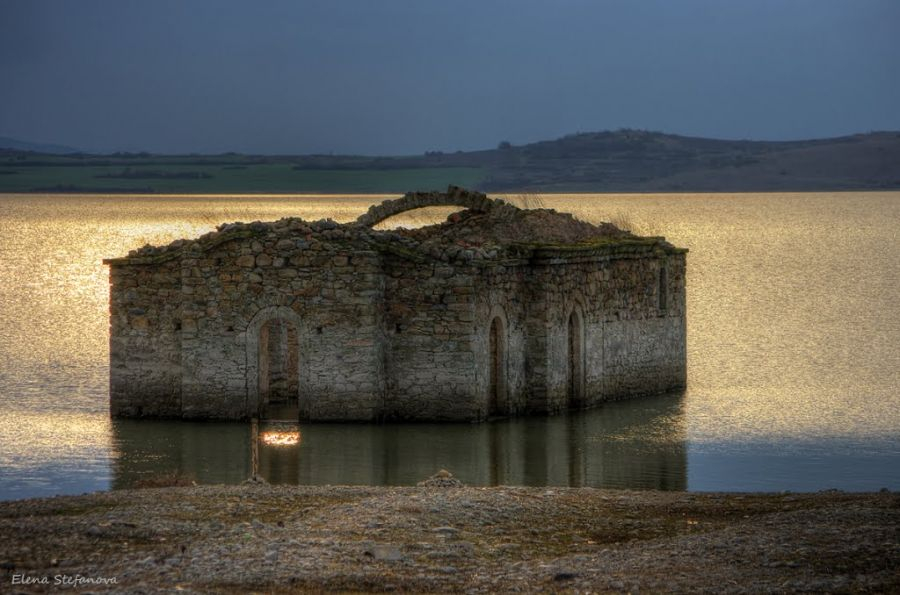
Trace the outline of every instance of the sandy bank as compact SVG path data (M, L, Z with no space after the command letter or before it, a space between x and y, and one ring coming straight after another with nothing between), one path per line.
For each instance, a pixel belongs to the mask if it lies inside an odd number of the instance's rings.
M244 592L250 590L285 592L324 589L434 591L687 591L728 592L839 591L900 592L900 495L839 493L759 495L620 491L550 488L277 487L251 485L148 489L0 503L0 592L58 590L54 582L107 579L108 585L90 584L91 590L167 590Z

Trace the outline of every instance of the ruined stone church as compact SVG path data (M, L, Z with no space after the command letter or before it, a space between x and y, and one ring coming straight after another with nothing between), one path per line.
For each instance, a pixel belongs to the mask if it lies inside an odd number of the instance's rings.
M352 224L288 218L269 223L229 224L199 238L135 250L127 256L103 261L110 266L110 408L113 416L201 419L241 419L290 411L301 420L338 421L413 420L475 420L586 408L609 400L667 391L685 386L685 252L658 237L639 237L608 224L594 225L548 209L524 209L452 186L446 193L414 193L376 205ZM375 230L373 226L405 211L435 205L462 207L445 222L416 229Z

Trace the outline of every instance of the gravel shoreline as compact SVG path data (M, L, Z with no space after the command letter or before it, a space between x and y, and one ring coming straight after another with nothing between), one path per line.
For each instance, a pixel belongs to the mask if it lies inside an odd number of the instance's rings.
M304 592L320 590L442 592L694 592L725 593L796 592L900 592L900 495L895 493L731 494L603 490L586 488L346 487L246 485L204 486L115 491L75 496L0 502L0 592L94 591L145 592Z

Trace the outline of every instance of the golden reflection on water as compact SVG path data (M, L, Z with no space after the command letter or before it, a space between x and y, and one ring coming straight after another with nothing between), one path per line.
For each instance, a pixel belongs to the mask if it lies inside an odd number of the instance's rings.
M662 235L691 250L688 256L688 333L689 383L684 410L690 442L763 441L794 438L814 440L824 436L853 438L896 436L900 433L900 222L900 192L868 193L668 195L580 195L508 196L511 202L558 209L592 222L612 220L643 234ZM0 468L31 458L29 451L48 457L67 444L92 445L103 441L108 382L108 276L101 259L122 255L132 248L200 235L227 221L273 220L284 216L350 221L384 196L257 196L217 197L0 195L0 433ZM392 220L394 225L414 226L443 219L452 208L404 214ZM652 430L665 436L665 426Z

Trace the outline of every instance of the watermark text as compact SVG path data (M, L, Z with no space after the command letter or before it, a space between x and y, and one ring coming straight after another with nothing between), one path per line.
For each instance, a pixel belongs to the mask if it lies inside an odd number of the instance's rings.
M35 576L24 574L11 574L11 584L16 585L51 585L69 587L77 587L99 585L113 585L117 584L117 577L91 576L86 576L79 574L70 575L66 574L48 575Z

